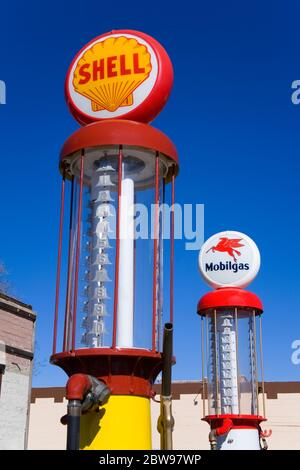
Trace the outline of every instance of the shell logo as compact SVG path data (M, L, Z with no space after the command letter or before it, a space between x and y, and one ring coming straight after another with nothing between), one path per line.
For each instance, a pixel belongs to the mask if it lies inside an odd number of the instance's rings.
M143 122L150 122L161 111L169 96L173 82L173 71L171 62L165 50L156 40L145 34L134 31L122 30L105 34L93 40L77 54L68 71L65 90L67 103L72 114L79 123L85 125L99 120L116 118L131 119Z
M118 38L109 38L96 44L86 51L83 56L79 61L74 74L73 84L76 91L91 100L92 110L97 111L105 109L112 112L116 110L121 106L129 106L133 104L133 91L143 82L148 78L151 70L151 57L146 47L138 43L136 39L129 39L122 36Z

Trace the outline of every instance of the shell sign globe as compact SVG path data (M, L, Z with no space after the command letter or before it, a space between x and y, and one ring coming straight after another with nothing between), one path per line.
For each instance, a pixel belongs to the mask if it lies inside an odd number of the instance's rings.
M216 234L209 238L203 245L199 254L199 266L200 272L206 282L211 286L215 288L226 287L245 287L253 281L259 271L260 265L260 253L254 241L246 235L240 232L234 231L225 231Z
M93 40L76 55L69 69L66 80L65 90L67 103L72 114L79 123L83 125L102 120L119 118L147 122L152 121L164 106L169 96L173 83L173 71L172 64L164 48L153 38L143 33L127 30L117 30L100 36Z

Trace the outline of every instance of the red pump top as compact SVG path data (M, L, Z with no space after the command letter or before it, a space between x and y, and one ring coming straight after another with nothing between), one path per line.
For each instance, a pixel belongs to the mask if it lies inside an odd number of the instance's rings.
M252 309L257 311L257 315L263 312L263 306L261 301L257 295L249 291L240 288L234 287L227 287L225 288L220 288L209 292L202 297L199 301L197 307L197 313L200 315L205 315L207 311L216 309L221 308L232 307Z

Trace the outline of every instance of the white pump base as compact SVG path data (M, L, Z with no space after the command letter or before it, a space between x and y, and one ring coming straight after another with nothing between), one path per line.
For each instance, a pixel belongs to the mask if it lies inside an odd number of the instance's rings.
M217 437L217 450L261 450L259 437L259 433L257 429L231 429L227 434Z

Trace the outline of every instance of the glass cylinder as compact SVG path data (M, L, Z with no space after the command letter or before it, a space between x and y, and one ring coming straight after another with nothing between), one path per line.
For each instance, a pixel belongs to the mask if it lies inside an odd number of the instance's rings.
M203 351L207 369L207 377L203 376L203 383L207 385L208 415L259 415L258 390L259 392L257 352L257 331L261 331L256 324L261 320L254 309L233 308L213 309L209 310L202 319L205 323L202 333Z
M163 219L160 206L164 201L166 177L170 170L170 164L164 155L148 149L118 146L108 146L104 148L90 148L72 156L68 165L68 175L71 176L72 186L70 208L70 219L66 299L66 310L64 332L64 351L81 348L115 347L120 348L143 348L159 351L161 348L163 292Z

